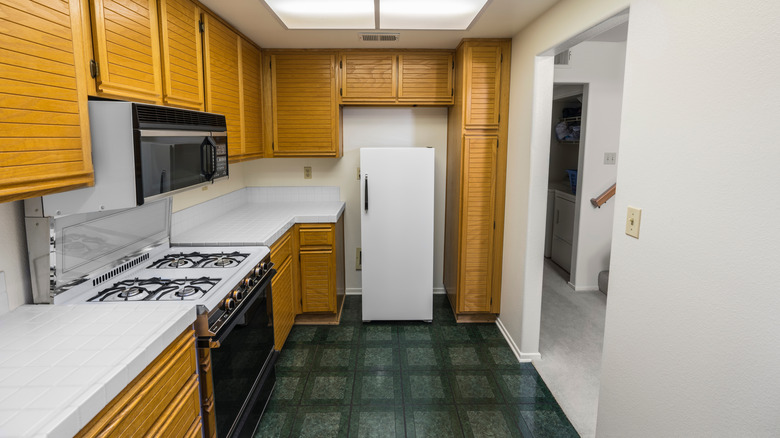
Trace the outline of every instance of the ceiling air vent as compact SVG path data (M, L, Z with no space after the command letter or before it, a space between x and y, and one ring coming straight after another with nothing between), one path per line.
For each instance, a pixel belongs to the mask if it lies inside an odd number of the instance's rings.
M359 40L363 41L382 42L392 42L400 40L400 33L358 33Z
M570 50L567 50L559 54L554 57L554 65L569 65L570 55L571 57Z

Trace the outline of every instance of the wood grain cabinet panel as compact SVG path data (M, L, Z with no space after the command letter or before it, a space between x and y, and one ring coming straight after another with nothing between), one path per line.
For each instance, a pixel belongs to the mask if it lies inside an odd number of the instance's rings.
M336 271L334 250L326 251L301 251L300 257L302 312L336 312Z
M261 92L261 57L260 50L245 40L241 38L241 78L242 102L241 106L242 116L242 143L241 159L245 160L263 157L262 109Z
M357 102L395 102L397 95L397 54L388 52L347 52L341 54L340 59L341 80L340 99L342 103Z
M203 71L202 45L200 27L200 21L201 11L197 4L189 0L160 0L160 24L163 76L163 104L191 109L204 110Z
M80 437L190 436L194 435L194 430L201 434L202 425L200 415L199 388L196 360L195 338L193 329L188 329L165 350L94 418L75 436Z
M295 273L293 263L293 233L291 229L271 246L271 260L277 270L276 274L272 282L272 304L275 346L275 350L281 350L292 327L295 319L294 292L293 294Z
M231 163L242 154L241 100L239 54L240 37L218 19L209 14L204 14L205 29L206 107L206 111L225 115L227 124L228 140L228 152Z
M340 116L336 90L335 64L336 58L335 52L314 51L310 52L289 51L280 53L271 53L269 59L269 72L271 84L270 106L272 112L271 117L273 129L271 151L273 157L296 156L312 156L337 157L341 156Z
M97 66L96 85L98 95L123 99L162 103L162 86L157 1L153 0L91 0L93 50Z
M457 309L462 312L490 312L492 262L495 210L496 158L498 137L494 135L489 136L465 136L463 143L463 173L461 214L462 218L462 228L468 232L463 238L460 271L461 295Z
M501 47L495 43L487 45L469 45L465 47L465 107L466 111L465 120L465 128L489 128L498 129L500 108L502 53Z
M451 52L409 52L399 54L399 74L398 97L399 101L406 102L452 104L454 96L453 73L453 57Z
M0 61L2 73L0 77L0 183L0 203L91 185L94 181L90 150L87 98L88 73L84 61L82 22L82 3L78 0L63 1L59 0L0 0Z

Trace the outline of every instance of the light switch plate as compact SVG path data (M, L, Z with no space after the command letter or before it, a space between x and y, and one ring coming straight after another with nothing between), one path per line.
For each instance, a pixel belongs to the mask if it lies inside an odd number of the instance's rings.
M362 249L358 247L357 249L356 247L356 265L355 269L359 271L360 270L362 270Z
M312 167L310 166L305 166L304 169L304 179L312 179Z
M356 178L359 182L360 178L360 167L357 167L357 174Z
M626 228L626 234L635 238L639 239L639 233L641 218L641 209L629 206L627 211Z
M614 152L605 152L604 155L604 164L607 165L615 165L616 163L616 153Z

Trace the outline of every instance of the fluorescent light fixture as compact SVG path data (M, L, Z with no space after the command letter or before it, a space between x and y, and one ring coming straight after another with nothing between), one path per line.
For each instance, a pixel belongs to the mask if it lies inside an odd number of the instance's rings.
M284 24L288 29L406 29L431 30L466 30L489 0L377 0L379 11L375 11L374 0L263 0ZM375 27L375 14L379 15L379 27Z
M268 6L272 9L288 29L375 29L375 21L374 0L264 0Z
M487 2L487 0L380 0L379 10L380 18L380 29L420 29L443 30L466 30Z

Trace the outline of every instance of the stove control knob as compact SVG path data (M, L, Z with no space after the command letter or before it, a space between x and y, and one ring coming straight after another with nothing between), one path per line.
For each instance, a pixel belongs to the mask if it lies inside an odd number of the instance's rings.
M254 283L254 281L252 277L251 276L246 278L242 281L242 285L247 288L251 287Z
M241 301L244 297L243 291L239 290L241 289L235 289L230 295L231 298L237 302Z
M222 306L223 310L229 312L235 309L236 303L234 299L232 298L225 298L223 301Z
M263 264L259 264L254 268L253 273L254 276L258 277L262 276L264 272L264 268Z

